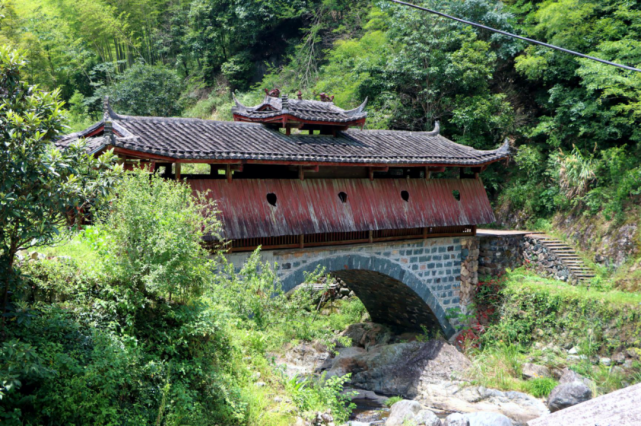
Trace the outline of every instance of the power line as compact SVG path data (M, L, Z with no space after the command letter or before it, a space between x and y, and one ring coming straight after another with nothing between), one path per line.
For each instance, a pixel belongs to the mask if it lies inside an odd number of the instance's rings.
M480 24L451 16L431 9L398 0L389 0L392 2L424 11L434 14L469 25L484 29L510 37L516 38L527 42L539 45L584 58L600 62L609 65L632 71L641 72L641 70L633 67L612 62L595 57L587 55L539 41L496 29Z

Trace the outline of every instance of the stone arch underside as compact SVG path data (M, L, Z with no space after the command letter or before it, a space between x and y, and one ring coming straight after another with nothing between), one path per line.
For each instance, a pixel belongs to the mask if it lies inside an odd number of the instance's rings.
M344 281L361 300L367 309L373 321L400 327L420 330L421 325L440 328L448 338L456 331L448 320L444 311L428 286L412 273L402 268L396 263L382 257L350 254L342 254L323 258L305 264L291 271L280 271L282 290L287 292L305 280L305 274L315 271L319 267Z

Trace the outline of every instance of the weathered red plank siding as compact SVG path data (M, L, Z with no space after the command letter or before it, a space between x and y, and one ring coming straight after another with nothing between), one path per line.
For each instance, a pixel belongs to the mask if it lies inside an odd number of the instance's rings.
M209 196L217 201L222 214L225 238L236 239L275 236L375 230L488 224L495 220L493 212L481 181L473 179L383 179L371 181L367 179L250 180L239 179L233 180L188 180L195 191L210 191ZM277 197L276 207L271 206L266 199L268 193L274 193ZM347 194L347 202L343 204L338 195L341 191ZM409 201L404 201L400 193L405 190L409 192ZM454 189L460 191L460 202L453 195Z

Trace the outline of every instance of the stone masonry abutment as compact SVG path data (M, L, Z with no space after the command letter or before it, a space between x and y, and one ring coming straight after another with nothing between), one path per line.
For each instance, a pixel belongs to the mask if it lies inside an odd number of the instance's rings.
M475 237L449 237L441 238L357 245L265 251L261 254L263 262L277 265L277 274L281 281L283 291L287 292L305 280L305 273L312 272L321 267L344 281L363 302L374 321L416 329L421 325L429 326L437 323L446 336L451 336L455 331L454 323L448 317L448 311L453 308L461 308L461 294L468 295L472 292L478 267L478 244ZM229 261L239 268L251 253L232 253L227 255ZM462 265L466 274L462 277Z

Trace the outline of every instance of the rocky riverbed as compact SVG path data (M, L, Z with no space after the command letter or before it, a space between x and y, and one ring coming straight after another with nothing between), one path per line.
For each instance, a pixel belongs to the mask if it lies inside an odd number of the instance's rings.
M326 371L327 376L351 374L350 386L358 393L352 398L357 407L352 416L354 426L375 425L402 426L404 419L418 425L525 425L527 421L550 413L543 400L521 392L505 392L473 385L468 375L471 361L454 346L443 340L418 341L415 334L396 335L383 325L368 323L352 324L342 335L351 338L352 346L342 347L339 343L334 351L330 351L320 343L304 343L288 349L277 361L289 375L316 374ZM389 409L383 406L388 397L394 396L404 398Z

